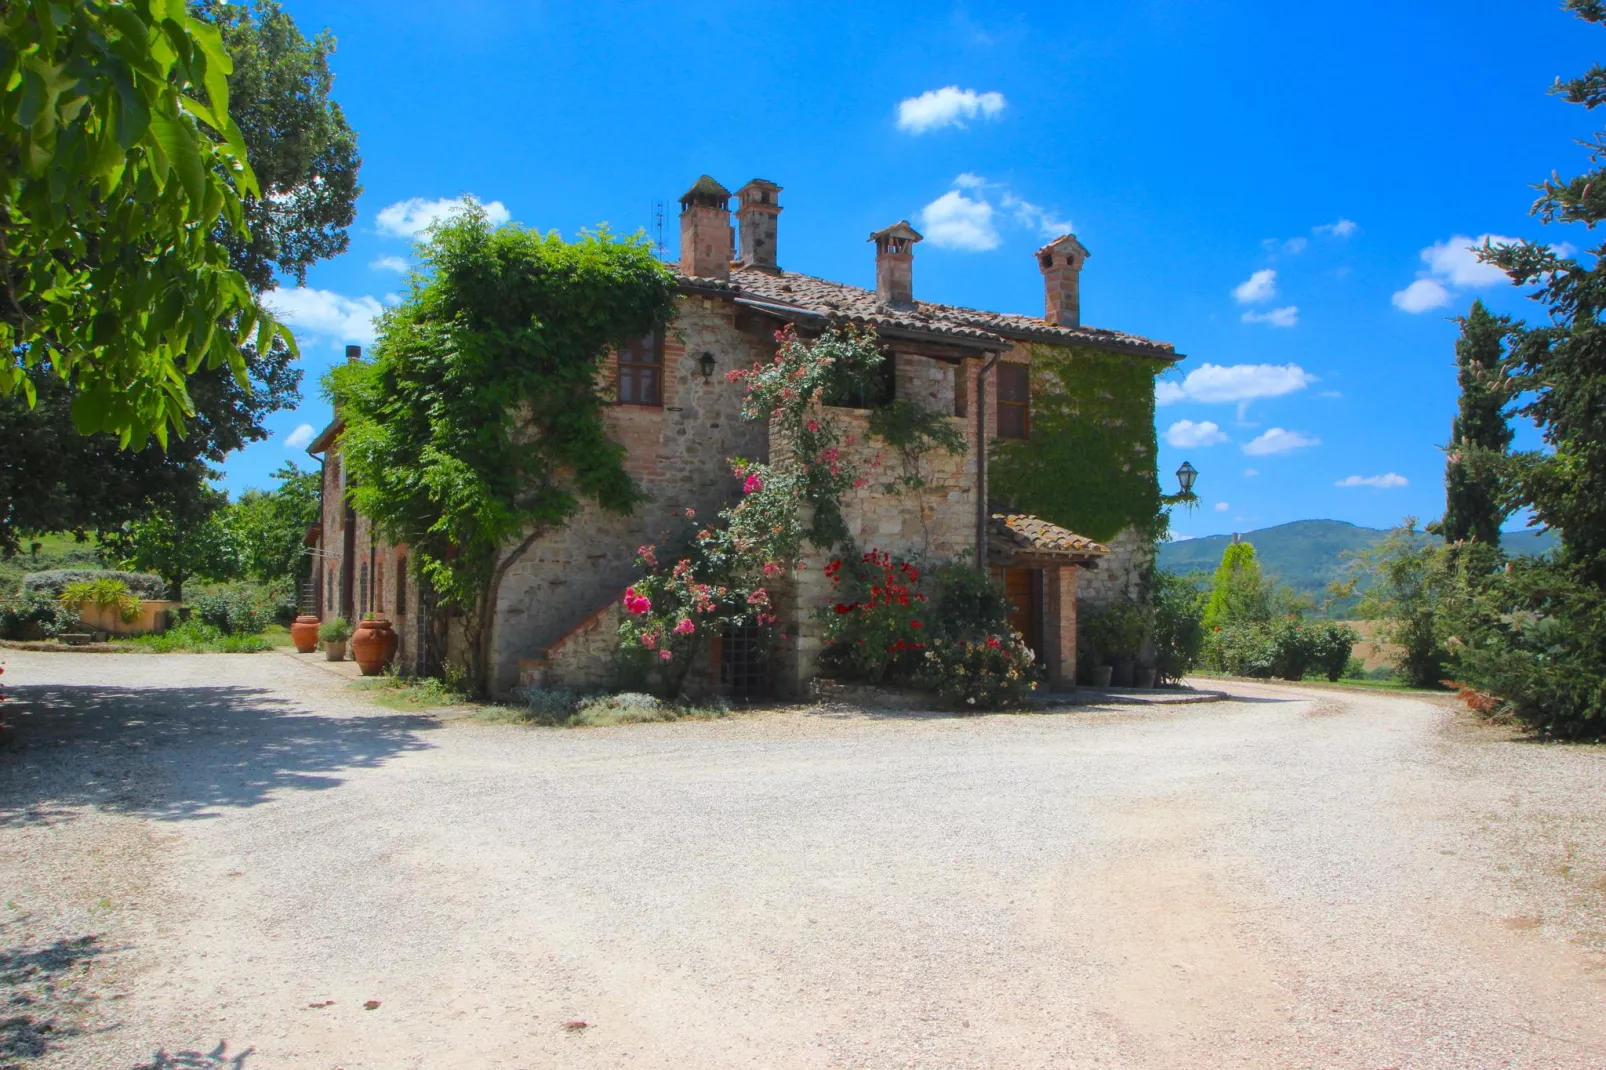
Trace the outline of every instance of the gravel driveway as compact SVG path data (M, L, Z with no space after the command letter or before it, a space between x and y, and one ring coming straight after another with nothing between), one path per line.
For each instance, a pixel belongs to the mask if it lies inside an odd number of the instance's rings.
M1365 693L1243 685L1221 704L956 719L814 708L692 723L575 730L536 729L387 713L326 671L283 655L88 655L8 652L6 680L18 741L0 753L0 1067L1039 1067L1606 1067L1606 750L1533 744L1467 722L1447 704Z

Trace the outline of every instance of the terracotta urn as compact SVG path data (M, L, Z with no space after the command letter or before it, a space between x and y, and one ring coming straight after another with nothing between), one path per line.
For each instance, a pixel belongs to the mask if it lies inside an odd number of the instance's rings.
M318 640L319 617L314 616L303 615L296 617L290 628L291 637L297 651L303 654L313 653L316 649Z
M363 675L370 676L383 672L393 658L399 645L399 638L394 631L391 622L384 618L367 618L362 620L352 635L350 643L353 657Z

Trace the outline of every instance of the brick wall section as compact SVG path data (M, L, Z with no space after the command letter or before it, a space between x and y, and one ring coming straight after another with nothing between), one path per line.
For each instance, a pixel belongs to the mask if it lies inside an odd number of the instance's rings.
M735 306L723 300L691 295L680 298L679 311L665 341L663 407L615 406L607 414L609 433L628 448L626 467L652 498L624 517L587 503L566 526L538 540L504 578L497 614L492 671L493 690L504 693L518 682L520 660L536 659L640 575L634 561L639 545L663 542L685 530L684 510L692 507L699 519L709 519L740 492L726 462L733 455L762 460L769 454L766 423L744 420L739 413L743 387L726 382L726 372L774 355L772 329L737 324ZM613 628L573 648L549 673L555 683L593 679L611 655ZM704 351L714 353L717 368L710 380L704 380L698 363Z

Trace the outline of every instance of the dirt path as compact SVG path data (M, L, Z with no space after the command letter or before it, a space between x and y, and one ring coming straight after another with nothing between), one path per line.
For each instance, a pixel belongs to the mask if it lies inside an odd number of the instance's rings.
M1458 720L1448 707L1393 696L1238 685L1233 703L981 718L881 716L832 709L696 723L562 731L441 722L377 710L330 675L282 656L112 656L16 654L6 664L19 741L0 755L0 981L11 1004L0 1024L0 1067L904 1067L1606 1067L1606 750L1531 745Z

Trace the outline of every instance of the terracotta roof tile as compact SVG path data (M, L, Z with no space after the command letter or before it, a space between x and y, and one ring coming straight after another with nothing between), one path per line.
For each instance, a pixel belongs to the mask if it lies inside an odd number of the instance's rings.
M873 291L794 272L762 270L738 265L732 268L730 284L687 277L687 284L699 289L732 287L743 294L775 304L794 307L801 312L834 320L949 335L984 342L1028 340L1114 349L1170 360L1180 359L1171 344L1120 332L1087 327L1067 328L1040 318L920 301L910 308L893 308L882 303Z
M1037 517L1023 514L993 514L988 521L989 541L992 548L1036 554L1072 555L1088 557L1102 556L1110 552L1108 547Z

